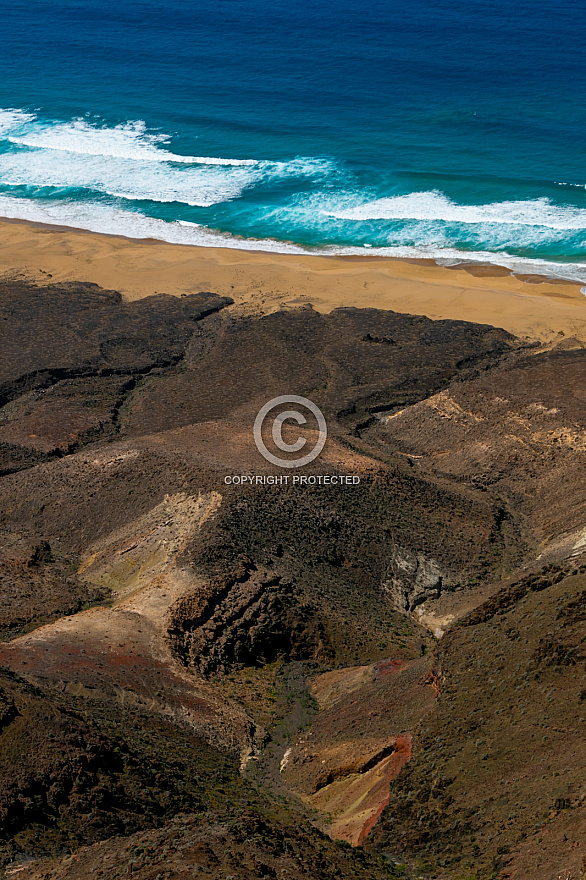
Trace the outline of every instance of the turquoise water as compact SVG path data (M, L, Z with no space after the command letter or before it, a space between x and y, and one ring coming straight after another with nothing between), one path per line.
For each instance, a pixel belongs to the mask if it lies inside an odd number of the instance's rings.
M578 4L506 3L501 0L446 4L431 0L413 4L390 2L225 0L118 0L0 1L2 44L0 69L0 215L140 237L153 237L175 242L285 251L302 250L436 258L448 263L464 257L586 281L586 214L584 30Z

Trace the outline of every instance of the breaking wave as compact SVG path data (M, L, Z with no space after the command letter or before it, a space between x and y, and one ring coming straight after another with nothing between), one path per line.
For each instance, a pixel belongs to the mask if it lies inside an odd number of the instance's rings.
M13 108L0 110L0 216L60 225L136 238L153 238L179 244L204 245L294 253L384 255L401 258L427 258L448 264L464 260L497 264L518 271L586 281L586 208L545 197L463 204L438 189L408 192L390 171L371 178L363 168L354 172L343 163L327 156L298 156L287 159L185 155L175 149L172 135L149 129L142 119L113 125L96 118L83 117L64 121L47 119L33 112Z

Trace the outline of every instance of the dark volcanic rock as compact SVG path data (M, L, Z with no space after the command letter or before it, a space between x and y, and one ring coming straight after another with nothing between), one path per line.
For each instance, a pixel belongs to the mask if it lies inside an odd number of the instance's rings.
M169 624L169 635L174 651L185 664L193 666L205 674L237 665L244 666L264 665L278 659L285 661L308 659L326 662L333 660L333 651L327 640L324 627L315 610L298 595L291 584L282 581L280 577L258 569L250 563L244 563L238 572L217 582L212 582L207 593L183 597L172 609Z
M207 792L217 786L238 784L235 764L181 728L176 730L160 719L137 715L121 708L76 705L74 701L44 694L18 677L0 668L0 859L17 850L46 854L63 852L64 847L157 825L178 811L203 809Z
M94 284L74 283L40 287L14 282L0 284L0 317L3 333L3 359L0 371L0 400L3 404L26 390L48 387L56 381L74 376L113 372L135 374L157 365L163 366L178 360L193 331L193 323L229 304L232 300L209 293L194 294L179 298L161 294L128 303L115 291L104 290Z
M242 554L270 569L273 574L295 584L297 593L320 614L331 659L338 664L385 657L403 621L397 613L426 595L488 577L490 572L505 571L519 562L521 546L519 536L499 515L499 507L483 494L467 494L421 478L403 461L398 466L379 469L363 477L362 484L347 491L325 486L319 489L299 487L255 487L244 494L236 490L230 503L223 505L212 522L206 524L185 554L197 569L202 567L213 575L232 570ZM399 583L397 559L412 561L402 570ZM396 568L396 589L391 585Z
M457 374L483 368L520 345L510 334L492 327L453 321L440 321L378 310L343 308L324 315L307 308L291 311L280 311L261 318L227 319L216 325L215 336L204 345L195 336L179 371L168 372L163 379L155 376L142 386L140 396L136 397L124 431L134 436L216 418L255 413L267 400L282 394L298 394L309 397L323 409L334 432L339 417L345 425L355 426L376 412L416 402L442 387ZM369 334L393 339L394 345L377 344L367 338Z
M0 284L0 323L3 340L3 354L0 373L0 472L8 473L41 462L49 457L68 453L101 436L112 436L117 432L119 411L138 379L154 369L166 368L179 362L199 320L223 308L232 301L207 292L178 298L161 294L127 304L116 291L106 291L93 284L67 284L43 288L18 283Z

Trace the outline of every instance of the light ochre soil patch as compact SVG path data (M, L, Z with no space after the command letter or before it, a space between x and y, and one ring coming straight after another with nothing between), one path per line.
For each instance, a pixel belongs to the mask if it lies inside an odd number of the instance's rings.
M411 460L417 470L488 488L497 495L513 500L514 506L529 519L536 535L535 556L555 553L555 541L559 558L581 552L586 518L586 402L584 387L586 369L582 355L576 352L550 352L527 357L513 368L482 375L468 383L461 383L381 419L380 437ZM551 380L558 370L559 379Z
M169 497L145 515L100 541L82 560L79 573L92 584L111 590L113 607L96 607L62 619L0 646L0 663L5 663L32 681L40 681L91 698L114 699L123 706L142 707L188 725L209 742L240 753L243 760L250 754L255 727L240 708L219 697L216 691L195 673L187 672L172 656L166 636L166 626L169 609L183 595L208 590L208 584L192 570L181 566L176 560L191 537L219 508L222 497L216 492L194 497L179 493ZM103 467L116 464L122 452L113 456L102 453L97 463Z
M181 246L152 241L140 241L11 221L0 221L0 275L35 280L39 282L90 281L109 289L119 290L130 300L160 292L178 295L208 290L233 297L240 312L269 312L284 307L297 307L311 301L315 309L326 312L341 306L373 307L437 318L448 318L491 324L518 335L547 341L560 340L559 331L581 343L586 339L586 300L577 284L551 282L535 283L535 277L515 278L494 267L476 267L463 272L439 267L433 262L405 262L380 258L310 256L257 253L230 249Z
M317 702L320 710L309 731L302 734L282 758L281 771L284 778L321 817L319 824L331 837L344 840L355 846L361 844L372 829L389 799L390 786L411 756L411 731L433 707L437 693L437 680L429 659L424 657L417 660L383 660L368 665L331 671L318 676L312 681L310 690Z
M327 830L332 838L344 840L355 846L362 844L388 802L390 785L411 756L411 738L409 734L396 737L392 754L378 762L370 769L362 773L349 774L336 780L306 799L313 808L331 817L331 822Z
M136 522L113 533L96 545L82 561L79 572L86 580L111 592L115 598L115 608L139 614L163 630L165 615L170 607L189 587L194 579L194 573L178 566L176 559L186 545L196 528L200 528L219 508L222 499L220 493L212 492L205 496L191 496L181 493L166 497L164 501ZM106 468L111 458L103 455L95 461ZM114 456L114 464L120 456Z
M313 680L311 687L311 693L317 701L320 709L323 710L332 708L339 699L361 689L365 684L373 680L374 670L373 664L357 667L340 669L325 673Z
M415 619L433 633L436 638L440 639L456 621L467 614L498 591L503 584L497 583L485 585L476 589L471 589L454 592L445 592L437 599L430 599L415 608L414 615Z

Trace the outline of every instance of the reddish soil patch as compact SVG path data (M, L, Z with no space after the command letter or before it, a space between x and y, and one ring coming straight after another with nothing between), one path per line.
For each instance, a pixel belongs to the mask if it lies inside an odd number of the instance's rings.
M388 803L391 784L411 757L411 731L431 709L437 697L437 673L429 668L429 659L424 657L416 660L387 659L365 666L339 670L324 674L315 679L311 689L321 708L309 732L301 736L287 757L285 773L288 782L316 809L328 818L321 825L331 837L345 840L355 846L363 843Z
M386 787L386 793L381 800L381 802L377 809L364 824L357 842L358 845L362 844L376 823L383 810L389 804L390 787L390 783L396 778L403 767L410 759L412 755L412 739L411 734L405 734L397 737L395 744L395 750L389 759L385 767L385 780L386 786L381 786L382 790Z
M383 660L374 665L374 679L376 680L382 676L390 674L409 665L409 661L398 658L393 659Z

